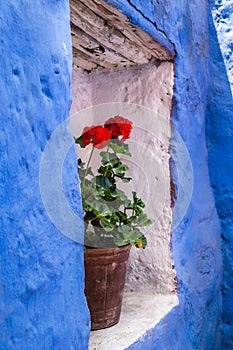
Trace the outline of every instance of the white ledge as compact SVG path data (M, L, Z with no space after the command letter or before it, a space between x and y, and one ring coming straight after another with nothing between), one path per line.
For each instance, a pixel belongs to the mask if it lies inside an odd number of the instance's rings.
M154 328L164 316L172 310L178 303L177 295L161 295L153 293L153 291L145 291L141 292L128 292L124 294L120 322L115 326L105 329L91 332L89 343L89 350L124 350L134 343L150 329Z

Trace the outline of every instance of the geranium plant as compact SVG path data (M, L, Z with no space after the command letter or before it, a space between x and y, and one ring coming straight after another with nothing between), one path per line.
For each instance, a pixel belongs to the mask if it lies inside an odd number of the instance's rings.
M107 120L103 126L99 125L89 127L85 127L80 137L76 138L75 142L83 148L90 146L92 147L87 164L84 163L80 157L78 160L78 168L79 172L84 213L85 231L85 245L92 247L124 246L128 244L135 245L139 247L145 248L147 242L141 228L152 223L144 211L145 205L143 201L137 195L135 191L132 192L132 196L130 199L123 190L119 188L120 182L127 183L133 180L125 174L129 167L121 161L120 155L131 156L126 140L129 139L132 129L132 122L129 120L120 116L116 116ZM96 149L100 150L100 164L95 175L91 166L91 160Z

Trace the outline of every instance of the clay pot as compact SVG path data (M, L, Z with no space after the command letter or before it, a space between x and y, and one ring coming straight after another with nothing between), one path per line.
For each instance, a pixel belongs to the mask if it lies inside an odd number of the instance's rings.
M124 286L125 282L126 268L131 245L128 245L123 247L103 248L87 248L84 255L85 263L85 292L91 316L91 329L96 330L112 326L118 323L120 316Z

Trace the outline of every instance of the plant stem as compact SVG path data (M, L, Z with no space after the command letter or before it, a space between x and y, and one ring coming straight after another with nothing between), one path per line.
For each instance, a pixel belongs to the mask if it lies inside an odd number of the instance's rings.
M87 173L90 163L94 150L94 146L92 146L92 148L89 158L85 171L83 180L83 184L81 186L81 191L82 191L85 185L85 181L86 179Z
M111 140L109 141L107 141L107 151L105 152L109 152Z

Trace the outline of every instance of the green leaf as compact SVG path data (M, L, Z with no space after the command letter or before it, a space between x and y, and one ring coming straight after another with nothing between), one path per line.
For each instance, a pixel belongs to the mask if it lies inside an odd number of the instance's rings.
M107 177L100 175L101 176L96 176L95 179L97 188L98 186L103 188L104 189L108 189L112 187L112 184Z
M133 210L134 206L133 208L133 204L128 198L127 202L126 200L124 205L125 209L129 209Z
M111 232L116 226L116 219L115 221L113 217L108 217L110 218L105 217L105 218L99 220L101 227L105 229L106 232Z
M119 227L118 230L123 236L125 240L126 238L129 242L134 243L132 242L137 242L140 238L142 234L138 229L134 229L128 225L123 225Z
M85 238L89 240L87 241L94 242L98 237L98 235L94 232L87 230L85 232Z
M138 206L142 208L146 207L145 206L145 203L143 202L141 198L137 197L136 192L134 191L132 192L133 196L133 199L135 207Z
M127 197L124 191L120 190L121 189L116 189L117 195L118 193L118 198L123 202L127 202L128 204L128 200L130 203L130 201Z
M152 221L148 218L147 214L143 213L142 213L137 217L138 216L133 216L130 218L130 222L132 223L136 226L142 227L151 225L152 223Z
M85 164L81 159L82 158L78 158L78 166L82 169L83 169Z
M131 152L130 154L128 145L122 142L122 143L117 139L115 139L108 142L108 146L116 153L124 154L130 156L131 156Z
M114 164L115 162L120 161L120 160L116 154L117 153L111 153L107 151L102 151L100 154L100 155L102 158L103 165L105 163L110 163Z
M97 201L93 203L93 208L95 213L98 218L102 218L108 215L111 215L112 212L110 208L105 204L98 201Z
M105 190L100 193L101 197L104 201L111 202L115 201L116 200L118 196L115 190L111 189L107 189L109 190Z
M142 247L144 250L147 244L147 240L145 236L143 234L141 238L142 240Z
M121 179L123 180L122 181L125 183L127 183L131 181L133 179L129 177L125 177Z
M120 234L116 234L116 236L115 234L113 240L115 244L115 245L120 247L121 246L125 246L129 244L130 242L126 239L123 238Z
M128 225L123 225L119 227L118 228L118 233L117 231L114 235L114 241L116 245L121 246L128 244L135 245L140 241L142 241L142 246L144 249L147 243L146 238L143 234L142 232L141 232L137 229L133 229Z
M83 144L82 139L82 134L80 137L76 138L75 139L75 143L80 145L82 147L80 148L84 148L87 146Z
M128 166L124 164L123 164L120 162L116 163L113 167L113 173L118 176L120 177L125 175L125 171L129 170L128 169Z
M120 222L125 223L128 221L127 215L123 212L119 210L120 211L116 211L116 215L118 218Z

